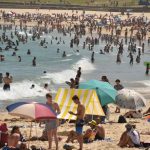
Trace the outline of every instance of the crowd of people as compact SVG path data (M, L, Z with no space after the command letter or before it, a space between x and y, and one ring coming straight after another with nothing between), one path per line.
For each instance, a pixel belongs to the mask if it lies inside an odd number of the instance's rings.
M85 108L84 104L81 103L79 97L75 94L72 98L73 102L77 105L77 108L76 113L69 111L69 113L76 116L75 126L75 130L70 131L67 138L66 143L64 146L64 149L71 148L71 146L66 144L70 142L72 142L73 144L74 140L77 140L79 144L79 149L82 150L83 148L83 143L90 143L94 141L105 140L106 134L105 128L102 126L102 122L98 122L98 120L93 120L89 122L86 125L85 121ZM26 139L25 139L23 135L21 133L18 126L13 126L13 127L10 133L9 132L6 123L2 123L0 126L1 135L0 146L3 147L3 150L11 149L18 150L27 150L27 146L26 142L32 140L34 139ZM140 139L140 135L136 128L136 126L129 123L125 125L126 129L122 134L119 141L118 146L123 147L134 147L138 148L143 147L148 148L150 147L150 143L146 142L142 142ZM59 139L57 135L57 129L61 123L60 120L56 119L51 120L52 119L48 120L44 121L45 125L45 139L41 138L38 139L39 140L47 140L49 144L48 150L52 148L53 138L56 146L56 150L60 149L59 148ZM61 113L61 111L58 104L52 100L52 97L50 93L46 94L46 103L50 109L54 111L57 115ZM83 130L83 126L84 126L87 125L91 128L88 128L84 133ZM150 107L145 113L145 114L150 113ZM34 147L30 149L34 149ZM37 140L37 139L36 137L35 140Z
M105 128L101 125L106 123L105 120L107 118L108 112L108 107L107 105L103 106L103 110L106 116L100 116L99 120L97 119L91 121L87 123L86 122L85 111L85 107L80 101L79 97L75 94L72 98L73 102L77 105L77 109L76 113L75 113L71 111L69 112L71 115L75 115L77 117L75 123L75 131L73 130L68 133L68 135L65 146L62 148L67 149L71 149L71 146L66 143L73 142L72 143L76 140L78 141L79 145L79 149L82 150L83 148L83 143L90 143L94 141L103 140L105 140L106 133ZM48 150L52 148L52 142L54 137L54 139L56 147L56 150L60 149L59 148L59 139L57 135L57 129L61 123L62 123L66 122L61 120L56 119L54 120L48 120L44 121L45 127L43 134L40 138L34 137L28 140L23 137L19 129L19 127L15 126L13 128L9 135L8 132L7 126L5 123L1 125L0 129L1 130L1 135L3 143L1 143L1 147L4 146L4 150L9 147L11 149L18 149L23 150L27 149L27 147L26 142L31 140L47 140L49 144ZM118 146L123 147L146 147L146 148L150 146L150 143L141 142L139 132L135 129L135 125L130 124L126 124L126 131L121 135L120 140L118 144ZM46 94L46 103L51 110L53 110L58 116L61 112L61 111L58 104L57 103L53 101L51 94L47 93L49 94ZM130 111L126 113L123 117L126 118L142 118L142 114L140 109L139 111ZM5 85L4 83L5 90L10 90L10 86L9 85L12 81L12 77L9 76L9 73L6 73L6 77L3 78ZM117 91L122 90L124 87L119 79L116 79L114 87ZM70 79L71 82L66 82L70 87L71 89L75 88L79 88L78 87L79 84L75 84L75 83L74 79ZM80 78L82 73L81 72L81 67L79 67L77 71L76 79L77 78L81 79ZM101 79L102 82L106 82L110 83L109 78L108 80L107 76L102 76ZM84 133L83 131L83 127L88 124L90 128L88 128ZM116 106L116 113L120 113L120 108ZM143 114L147 114L150 113L150 109L149 109ZM125 123L128 121L122 122L118 120L118 123ZM33 145L32 149L36 148ZM44 86L47 87L47 84ZM122 116L121 114L120 119ZM7 143L7 145L4 144Z
M77 11L70 14L66 13L62 14L50 14L52 15L37 13L30 13L20 14L16 13L12 16L5 11L1 11L2 16L1 21L5 23L0 25L0 29L2 33L0 37L0 41L4 48L0 47L0 52L8 51L12 51L12 56L17 56L18 62L22 62L22 56L16 54L20 50L18 46L22 43L26 45L31 41L36 42L34 41L40 40L40 46L44 48L48 48L49 41L40 38L43 33L48 34L52 33L55 30L57 30L59 34L63 34L63 36L67 36L67 34L74 35L74 38L70 38L70 49L72 49L76 46L79 46L80 42L83 46L82 50L83 49L88 49L91 53L91 62L94 63L95 61L95 55L94 48L96 45L100 45L100 43L105 43L104 48L99 50L101 54L106 54L114 52L114 47L119 48L116 52L117 56L115 60L117 64L122 64L122 57L126 51L124 47L126 45L128 45L128 50L129 64L132 65L136 62L136 63L140 63L143 55L145 52L145 46L150 44L150 37L149 33L150 25L147 17L143 16L135 17L130 17L130 14L127 19L121 20L118 16L111 14L99 15L101 16L95 15L87 16L84 11L81 15ZM61 43L65 44L67 42L60 38L53 36L50 42L52 46L54 40L56 40L58 46ZM37 61L36 56L34 55L31 63L33 67L37 66ZM6 55L0 55L0 61L6 61ZM66 51L62 51L62 57L67 57ZM149 74L149 62L146 68L146 74ZM32 52L29 48L27 51L27 55L31 55ZM81 42L81 38L86 35L85 41ZM25 32L25 35L19 34L19 30ZM61 53L61 49L57 48L57 53ZM33 36L31 37L28 36L28 31ZM32 24L36 24L29 28L29 24ZM15 26L15 31L12 30ZM76 51L79 52L78 48Z
M30 13L22 14L15 13L12 18L6 11L1 11L2 16L1 20L10 24L0 24L0 30L2 31L2 35L0 35L0 42L5 48L0 47L0 52L2 53L5 51L12 51L12 57L17 56L17 61L22 62L22 55L17 55L17 51L19 51L19 44L21 43L26 44L30 41L40 40L39 47L47 48L48 42L45 38L41 40L42 33L48 34L56 30L65 37L67 33L68 35L74 35L74 38L69 39L70 45L70 49L76 46L78 47L81 42L81 38L86 35L85 41L81 44L83 45L82 50L86 49L91 52L91 63L93 63L97 60L95 58L94 45L100 45L101 42L105 43L104 49L100 49L99 52L100 55L106 55L114 51L114 46L118 47L116 60L113 60L118 64L122 64L122 57L125 52L124 48L125 44L129 47L127 51L129 59L129 64L132 66L135 62L140 63L143 56L145 52L145 44L150 45L150 39L149 34L150 24L147 17L132 17L128 16L126 20L115 21L115 16L112 14L108 15L108 14L97 16L99 15L95 15L87 17L84 11L80 16L77 12L71 15L67 13L61 14L55 14L51 15L45 14L34 14ZM83 150L83 143L88 143L92 142L96 140L105 140L106 132L102 124L106 123L105 121L109 111L107 105L103 106L103 110L106 116L100 116L100 123L95 120L88 122L89 128L83 134L83 126L85 126L85 106L81 102L78 96L74 95L72 98L73 102L77 105L76 113L70 111L69 114L76 116L75 127L75 131L70 131L67 138L66 143L70 142L74 142L74 140L77 140L79 144L79 150ZM24 139L18 127L14 126L9 134L5 123L2 127L5 127L5 131L1 132L1 137L5 136L3 143L0 143L4 150L8 148L13 149L21 149L19 150L28 149L25 143L26 139ZM122 135L118 144L118 146L123 147L149 147L150 143L141 142L139 133L132 124L126 124L126 131ZM59 119L53 120L45 120L45 129L48 142L49 146L48 149L52 149L53 137L54 139L57 150L59 149L59 140L57 134L57 129L59 126ZM13 78L7 71L5 76L3 77L2 72L0 75L0 83L4 82L3 89L5 91L11 90L10 84L13 82ZM82 68L79 67L76 74L75 78L71 78L70 81L66 81L66 84L71 88L78 88L82 73L81 72ZM53 101L52 96L49 92L46 96L46 103L57 115L61 113L60 107L57 103ZM117 91L122 90L124 87L119 79L116 79L114 87ZM56 37L52 37L50 42L52 46L54 40L56 40L58 45L61 43L65 44L65 41L61 38ZM31 62L32 67L37 67L38 62L36 56L34 56ZM133 117L135 114L135 112L125 113L124 117L129 118ZM101 81L110 83L109 79L105 76L101 76ZM0 55L0 62L5 60L7 56L4 55ZM146 75L150 74L149 73L149 63L147 63L146 68ZM31 27L33 28L28 28L28 24L31 22L37 24ZM19 35L18 29L25 32L25 35ZM31 56L32 50L28 49L26 54ZM65 58L67 55L64 50L62 53L62 58ZM121 108L117 107L115 112L120 114L120 109ZM98 25L96 18L101 22L102 26ZM28 35L27 31L33 35L30 39ZM44 86L45 89L49 88L47 82ZM57 47L57 54L62 51ZM65 150L68 146L67 143L64 147ZM12 31L13 27L15 27L15 31ZM7 31L11 31L9 36ZM35 86L31 85L31 90ZM150 113L150 108L149 110L145 113ZM92 36L96 33L96 37ZM80 52L77 49L76 52ZM137 46L137 42L138 44L140 47ZM5 142L7 144L5 147Z

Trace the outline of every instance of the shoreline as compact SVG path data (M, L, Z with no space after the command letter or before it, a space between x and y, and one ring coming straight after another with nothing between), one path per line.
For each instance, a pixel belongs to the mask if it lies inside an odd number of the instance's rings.
M0 8L13 8L30 9L28 8L35 9L55 9L60 10L60 8L63 10L84 10L95 11L93 10L97 11L101 10L102 11L117 12L121 12L122 11L126 12L127 9L131 9L134 12L143 12L143 8L144 10L144 12L150 12L150 8L147 6L140 5L136 6L126 6L110 7L106 5L100 5L96 6L95 4L95 6L91 5L79 5L63 4L50 4L46 3L48 4L41 3L43 4L34 3L36 4L25 3L21 3L5 2L0 2Z
M69 14L80 16L82 13L83 15L83 10L68 10L58 9L60 10L52 9L54 10L46 9L21 9L11 8L13 9L4 8L6 9L0 8L1 11L10 12L10 11L14 12L18 14L27 14L29 13L34 14L51 15L53 18L53 14L64 14L71 15ZM84 14L90 15L94 15L98 17L101 15L104 16L107 14L115 16L116 15L123 19L121 20L125 20L127 19L127 15L121 15L121 13L119 12L100 11L94 11L88 10L84 12L86 13ZM150 13L146 12L147 13L139 12L132 12L130 16L131 17L133 17L138 16L136 17L144 16L148 18L150 21ZM18 19L13 19L15 20L15 24L14 23L9 21L10 22L3 21L5 20L0 19L0 24L2 25L6 24L15 26L16 25L19 26L20 24L20 20ZM30 21L32 22L23 23L23 26L32 27L37 26L37 21L35 20ZM78 22L74 21L70 21L70 23L63 21L62 20L61 24L67 26L69 26L71 22L73 26L75 24L80 24L79 20ZM108 27L104 26L102 30L102 34L105 34L107 32L108 35L111 35L111 33L108 28ZM123 27L122 30L120 37L120 38L124 38L125 36L125 29L128 28L130 30L131 30L131 26L128 27ZM150 36L150 31L147 35L145 40L147 40ZM134 37L137 30L138 29L134 29L133 33ZM40 27L44 27L44 24L41 24ZM87 26L86 28L87 32L89 30ZM96 32L97 31L93 31L94 35ZM129 33L127 37L130 38L130 37ZM99 21L99 19L96 20ZM50 27L50 25L47 26Z

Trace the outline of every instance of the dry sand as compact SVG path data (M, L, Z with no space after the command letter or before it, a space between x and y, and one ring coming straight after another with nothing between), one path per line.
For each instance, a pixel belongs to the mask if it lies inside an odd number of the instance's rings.
M90 149L97 150L108 150L106 149L113 150L117 150L121 149L121 148L117 146L117 144L121 135L125 130L125 124L111 123L107 123L103 125L105 129L106 133L106 138L110 138L112 140L110 141L96 141L92 143L88 144L84 144L83 149L84 150L92 150ZM31 122L28 120L20 119L17 121L5 121L8 125L10 127L16 125L20 126L21 131L24 136L29 137ZM63 124L65 125L61 125L58 129L58 134L62 139L59 143L59 149L62 150L64 145L67 138L67 136L66 136L68 132L74 129L74 124ZM150 123L143 119L127 119L127 121L136 125L137 129L140 133L147 132L149 132L150 133ZM113 122L117 122L118 118L118 117L120 114L124 114L127 110L123 110L122 108L121 113L119 114L116 114L114 113L115 107L114 105L110 105L109 107L111 112L109 120ZM37 136L35 135L41 136L42 132L42 131L44 128L44 123L40 128L38 124L33 123L32 136ZM48 145L48 143L46 140L45 142L39 141L33 141L35 142L30 142L30 145L35 145L39 147L42 147L47 149ZM6 113L1 113L1 121L4 122L3 120L15 118L17 118L18 117L11 116ZM149 135L145 135L141 134L141 141L150 142L150 134ZM74 146L76 150L79 147L77 142L75 140L75 143L69 143L69 144ZM133 150L137 148L124 148L124 150L128 150L127 149ZM88 128L90 127L86 126L84 127L84 131ZM53 143L53 150L55 149L55 145ZM144 110L145 111L147 108L144 109ZM150 102L149 105L147 106L150 106Z
M2 10L6 12L10 12L11 11L19 13L36 13L47 14L51 14L56 13L61 14L62 12L62 14L66 13L71 14L73 13L76 14L76 10L72 11L73 10L54 10L42 9L36 10L38 9L3 9L1 8L0 10ZM98 15L102 14L103 15L107 13L108 14L110 14L110 12L103 11L85 11L87 15L88 14L94 14ZM143 15L148 17L150 20L150 13L142 13L144 12L139 13L135 13L131 12L132 16L138 16L136 17L140 16L144 16ZM118 12L111 12L111 13L115 15L120 14L122 13ZM79 10L77 10L79 15L83 13L83 11ZM123 16L126 17L126 15Z
M75 15L80 15L84 12L80 10L76 11L75 9L74 11L70 10L57 10L41 9L37 10L39 9L0 9L1 10L7 12L7 13L11 11L16 13L23 14L31 13L36 14L47 14L51 15L56 14L66 14L66 13L70 15L74 14ZM110 13L110 12L101 11L85 11L85 14L90 14L88 15L94 14L98 16L102 15L103 16L107 14L108 14L109 17ZM150 21L150 13L142 13L144 12L138 13L132 13L131 11L130 15L131 13L130 17L135 17L144 16L148 18ZM121 13L119 12L111 12L112 13L111 14L115 15L119 15L123 20L127 19L127 15L121 15ZM33 21L31 22L27 22L26 26L36 26L37 24L38 23ZM111 34L111 32L107 30L104 28L103 27L102 34ZM122 37L124 37L126 27L124 27L123 28L121 34ZM2 24L6 24L8 23L0 19L0 23ZM69 24L65 22L61 23L65 25L70 25L70 22ZM134 30L133 35L135 35L137 31L138 30ZM150 38L150 32L149 32L146 38L146 40L149 36ZM72 25L77 23L79 22L71 22ZM16 25L18 25L21 23L17 22L16 21ZM130 31L130 27L127 27L129 29ZM11 23L9 22L8 22L9 25ZM128 35L129 37L129 34Z

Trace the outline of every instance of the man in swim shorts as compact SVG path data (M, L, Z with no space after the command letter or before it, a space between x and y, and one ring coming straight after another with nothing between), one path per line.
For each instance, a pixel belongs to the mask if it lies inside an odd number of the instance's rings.
M10 90L10 83L12 83L12 77L11 75L10 77L8 72L6 72L6 75L3 79L4 84L3 89L5 91Z
M52 144L53 138L54 137L55 144L56 146L56 150L58 150L58 140L57 133L58 121L57 119L53 119L51 120L47 120L46 123L46 127L45 125L46 129L48 138L49 148L50 149L52 148ZM46 99L47 99L46 103L51 110L57 114L60 114L60 110L59 105L52 100L52 96L48 93L47 95L46 93Z
M73 113L72 111L68 112L73 115L77 116L75 127L76 129L77 139L79 143L80 147L79 150L82 150L83 148L83 135L82 134L84 122L85 109L84 104L83 106L79 100L79 97L76 95L75 94L72 98L73 102L78 105L77 109L77 113Z

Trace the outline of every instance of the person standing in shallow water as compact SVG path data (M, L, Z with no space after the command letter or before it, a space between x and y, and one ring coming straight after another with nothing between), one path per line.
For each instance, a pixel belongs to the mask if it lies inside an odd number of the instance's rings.
M21 62L21 56L18 56L18 61Z
M0 85L3 81L3 75L4 74L0 73Z
M148 62L146 66L146 70L145 74L148 75L149 74L150 64Z
M47 120L46 123L46 127L45 125L46 129L48 138L49 145L49 149L53 148L52 147L52 143L53 139L54 136L54 140L56 145L56 150L58 150L58 139L57 134L58 120L56 119L52 119L54 120ZM46 99L47 99L46 103L51 110L57 114L60 114L60 109L58 104L54 102L53 103L52 96L50 94L46 94Z
M28 49L27 54L27 55L31 55L31 53L30 49Z
M35 68L36 64L36 57L34 57L34 59L32 61L32 66L34 66Z
M13 80L12 76L9 76L11 75L7 72L6 71L6 75L3 79L4 84L3 89L5 91L9 90L8 91L10 90L10 83L12 83L12 78Z

